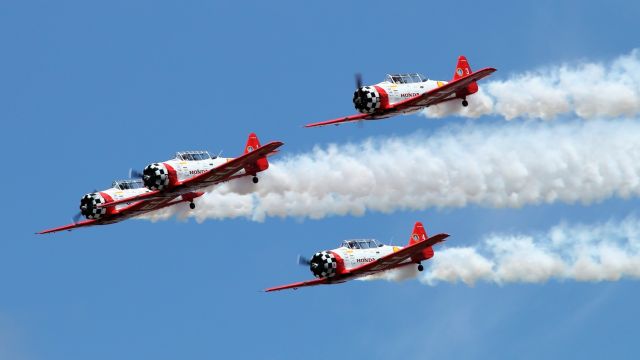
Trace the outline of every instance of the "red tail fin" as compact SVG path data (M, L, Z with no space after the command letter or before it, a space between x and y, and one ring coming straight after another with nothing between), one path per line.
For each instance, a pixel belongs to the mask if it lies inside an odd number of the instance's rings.
M461 78L472 74L473 72L465 56L459 56L458 61L454 75L452 81L455 81ZM478 86L476 82L472 82L472 83L468 85L465 94L457 94L461 97L472 94L478 91Z
M248 172L247 173L255 175L258 172L266 170L269 166L268 161L266 157L261 157L255 163L248 166L244 169ZM257 149L261 146L258 138L255 133L251 133L248 138L247 145L246 143L244 154L251 152Z
M426 232L422 223L418 221L415 225L409 241L409 246L413 245L413 244L427 240L428 237ZM412 257L412 261L419 262L428 259L434 256L434 252L432 248L433 247L429 247L425 249L418 255Z
M418 221L419 222L416 222L412 233L409 241L409 245L412 245L418 242L423 241L427 239L427 234L424 228L422 223Z
M246 154L250 152L255 150L261 146L259 140L256 135L255 133L251 133L249 136L245 149L244 154Z
M458 61L454 75L452 80L454 81L459 79L465 76L472 74L472 71L465 56L460 55L462 56L459 56Z

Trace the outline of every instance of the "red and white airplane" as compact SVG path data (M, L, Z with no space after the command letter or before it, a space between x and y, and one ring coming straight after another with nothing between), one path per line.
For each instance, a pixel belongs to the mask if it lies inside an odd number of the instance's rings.
M266 170L269 165L267 157L275 153L284 143L277 141L261 146L256 135L252 133L249 137L243 155L236 158L211 157L207 151L189 151L176 153L175 158L167 161L148 165L138 179L114 181L111 188L84 195L80 203L80 216L85 216L85 220L59 227L45 230L37 234L43 234L89 226L111 224L136 216L183 202L189 202L191 209L195 208L194 199L204 194L203 189L219 183L246 176L253 176L253 182L258 183L257 173Z
M449 235L444 233L428 237L421 222L416 222L407 247L392 246L380 244L371 239L363 240L344 240L339 248L327 251L318 252L309 260L300 258L298 262L309 266L316 279L269 288L264 291L268 292L319 285L341 283L350 280L375 274L400 267L418 265L419 272L424 269L421 262L435 256L432 246L444 241Z
M346 122L366 120L379 120L401 114L411 114L430 106L449 101L461 99L463 107L469 106L466 97L478 91L477 81L495 72L496 68L486 68L473 72L464 56L460 56L457 65L453 78L450 82L430 80L420 74L400 74L388 75L384 81L372 86L362 86L361 76L356 75L356 90L353 96L353 102L356 109L360 114L352 115L326 121L309 124L304 127L313 127L331 125L339 125Z

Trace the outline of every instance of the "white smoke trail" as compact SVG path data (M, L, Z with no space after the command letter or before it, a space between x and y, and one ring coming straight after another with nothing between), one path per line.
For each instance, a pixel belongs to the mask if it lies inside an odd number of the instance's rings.
M640 219L632 215L621 221L612 221L590 225L569 225L564 223L554 227L546 233L533 235L491 235L475 247L454 247L436 250L436 255L428 263L426 274L421 277L421 281L432 286L440 282L462 282L471 286L480 281L502 284L515 282L540 283L553 279L560 280L591 281L617 281L623 278L640 279Z
M152 219L162 219L172 216L193 216L198 220L240 217L261 221L268 217L292 217L320 219L327 216L344 215L360 216L369 211L388 213L399 210L422 210L428 208L463 207L471 204L499 208L558 202L587 204L613 197L626 198L640 195L640 121L621 120L616 122L606 121L547 123L517 123L469 126L449 128L427 135L420 133L409 136L384 139L370 139L358 144L332 145L272 162L270 169L261 174L260 184L254 185L247 179L220 186L196 201L197 207L194 212L179 206L147 216Z
M537 118L549 120L562 115L576 116L583 119L589 119L611 117L631 117L640 113L640 52L637 48L627 55L621 56L609 63L600 63L578 62L549 67L521 74L516 74L503 81L489 81L480 83L480 91L468 98L469 104L468 108L463 108L459 102L451 102L431 107L422 112L427 117L438 118L451 115L456 115L475 118L484 115L500 115L509 120L516 118Z
M398 268L367 276L362 278L358 278L357 280L365 281L378 280L382 280L398 282L416 278L419 273L416 266L406 266Z

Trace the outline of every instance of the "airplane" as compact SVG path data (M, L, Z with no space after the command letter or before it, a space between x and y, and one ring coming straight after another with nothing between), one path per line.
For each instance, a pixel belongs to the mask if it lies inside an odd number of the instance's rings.
M339 125L343 123L356 121L385 119L400 114L411 114L430 106L458 99L462 100L462 106L468 106L467 96L474 94L478 91L477 81L495 72L495 68L484 68L475 72L472 71L465 56L459 56L457 65L453 78L450 82L430 80L419 73L387 75L385 81L371 86L363 86L361 76L356 73L356 90L353 96L353 102L356 109L361 114L351 115L326 121L304 125L307 127L314 127L330 125Z
M83 196L80 203L80 212L71 224L41 231L37 234L44 234L84 227L110 224L183 202L189 202L190 208L195 209L194 200L204 194L203 189L223 182L247 176L253 176L253 183L258 183L257 173L267 170L269 166L267 157L276 153L278 148L284 144L278 140L261 146L256 134L251 133L246 144L244 154L236 158L227 158L212 156L207 151L189 151L177 152L175 158L167 161L149 164L142 173L133 170L130 175L139 177L134 179L114 181L111 188L90 193ZM80 216L84 216L86 220L78 221Z
M407 247L384 245L372 239L360 240L344 240L339 248L331 250L318 252L309 260L299 257L299 263L309 266L316 279L268 288L264 291L269 292L313 286L340 283L401 267L417 265L418 271L423 271L425 267L420 263L435 256L432 246L445 240L449 235L443 233L428 237L422 223L416 222Z

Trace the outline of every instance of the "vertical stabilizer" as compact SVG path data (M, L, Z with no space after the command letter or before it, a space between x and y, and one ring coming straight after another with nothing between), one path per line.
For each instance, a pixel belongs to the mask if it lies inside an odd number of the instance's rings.
M269 166L269 164L266 155L256 160L256 162L245 167L245 169L248 174L255 175L259 172L266 170ZM258 137L255 133L250 133L245 147L244 154L247 154L261 147Z
M452 81L455 81L459 79L472 74L473 72L465 56L459 56L457 65L454 74ZM457 96L463 99L467 95L473 94L478 91L478 84L474 81L467 86L466 91L465 91Z
M426 241L428 238L427 234L422 223L418 221L415 223L414 228L409 241L409 246L410 246L419 242ZM432 247L428 247L418 254L412 257L413 261L418 263L422 261L430 258L434 256L434 252Z

